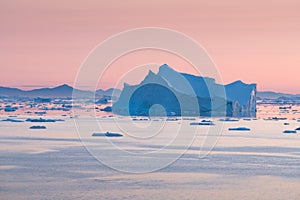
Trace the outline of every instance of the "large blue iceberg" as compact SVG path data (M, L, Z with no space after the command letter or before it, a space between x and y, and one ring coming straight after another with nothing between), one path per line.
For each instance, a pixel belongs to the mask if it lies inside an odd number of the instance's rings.
M177 72L166 64L159 67L159 72L156 74L150 70L148 74L140 84L136 85L129 85L125 83L118 100L112 105L112 112L116 114L129 116L147 116L151 115L158 116L217 116L240 117L256 117L256 84L246 84L240 81L237 81L227 85L222 85L215 82L215 79L206 77L196 76L189 74Z

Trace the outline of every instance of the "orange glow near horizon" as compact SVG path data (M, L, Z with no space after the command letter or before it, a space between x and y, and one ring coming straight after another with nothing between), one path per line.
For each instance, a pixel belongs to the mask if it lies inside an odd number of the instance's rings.
M28 0L24 1L10 0L2 0L0 4L0 86L8 86L29 89L40 87L51 87L65 83L73 85L78 70L84 60L95 46L110 36L129 29L145 27L159 27L172 29L186 34L203 46L216 64L225 84L238 80L248 83L257 83L259 91L273 91L291 93L300 93L299 63L300 41L300 1L294 0L279 1L268 0L240 1L236 0L222 1L201 1L196 0L182 1L161 1L155 0L148 2L131 0L127 1L105 1L83 0L73 1L69 0L51 1ZM150 63L166 63L178 70L190 73L194 73L191 68L187 68L183 61L173 57L160 57L137 53L134 60L129 60L134 57L130 55L121 59L114 64L115 71L111 71L100 87L104 89L114 86L119 70L118 66L132 66Z

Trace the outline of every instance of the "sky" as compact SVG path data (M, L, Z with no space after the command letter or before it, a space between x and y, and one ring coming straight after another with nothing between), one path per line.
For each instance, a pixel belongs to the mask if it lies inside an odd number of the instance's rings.
M243 1L239 0L215 1L188 0L184 1L168 0L158 0L144 1L134 0L122 1L76 0L0 0L0 85L28 89L46 86L50 87L65 83L73 85L81 65L93 48L113 35L130 29L146 27L159 27L171 29L182 33L194 39L206 50L216 66L225 84L237 80L241 80L247 83L257 83L259 91L273 91L293 93L300 93L300 80L299 76L300 68L300 0L259 0ZM113 86L123 76L117 72L129 70L128 66L134 67L149 63L168 64L178 70L190 73L194 72L192 67L188 67L185 62L175 56L157 52L144 51L135 53L135 55L125 55L111 65L111 72L104 77L99 87L105 89ZM135 78L139 80L141 74Z

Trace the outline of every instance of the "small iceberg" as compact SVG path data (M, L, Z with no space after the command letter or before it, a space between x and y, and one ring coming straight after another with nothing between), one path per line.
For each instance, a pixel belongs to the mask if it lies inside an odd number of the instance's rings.
M278 121L287 120L287 118L283 117L271 117L263 119L265 120L269 120Z
M62 119L49 119L39 118L35 119L29 118L25 120L27 121L25 122L52 122L65 121Z
M178 121L179 119L178 118L174 118L170 117L171 118L167 118L166 121Z
M66 120L62 119L54 119L56 123L57 122L64 122Z
M232 131L249 131L252 129L245 127L237 127L235 128L230 128L227 130Z
M283 132L283 133L288 134L294 134L298 132L295 130L286 130L284 131Z
M31 126L30 129L46 129L46 127L44 126Z
M192 117L185 117L181 119L183 120L192 121L196 120L196 118Z
M221 119L218 121L227 122L238 122L239 120L239 119L225 118L226 119Z
M14 112L19 109L18 108L18 107L5 106L4 111L7 112Z
M212 122L214 121L208 120L203 120L200 122L191 122L190 125L194 125L207 126L216 125Z
M106 108L100 109L100 111L107 112L112 112L112 108L113 107L109 106L104 107Z
M36 115L45 115L46 113L46 111L38 111L33 113Z
M107 133L93 133L92 136L109 137L121 137L124 135L117 133L105 132Z
M1 121L8 122L24 122L21 120L14 119L8 118Z
M132 118L132 121L149 121L149 118Z

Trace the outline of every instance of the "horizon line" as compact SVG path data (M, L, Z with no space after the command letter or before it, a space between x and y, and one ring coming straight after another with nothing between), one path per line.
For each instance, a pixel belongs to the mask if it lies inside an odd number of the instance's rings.
M28 85L14 86L10 86L0 85L0 87L15 89L18 89L24 91L30 91L38 89L44 89L48 88L50 89L55 88L66 85L67 86L71 87L74 89L79 89L74 87L72 84L64 83L60 83L62 84L57 84L54 86L50 86L44 85L46 86L40 85ZM293 93L280 91L268 90L257 90L257 92L267 92L278 93L292 95L300 95L300 93ZM98 87L97 90L101 90L106 91L110 89L116 89L123 90L121 89L112 87L102 88ZM32 89L27 89L29 90L23 89L24 87L27 88L34 88ZM81 86L87 88L91 86L86 85L88 86ZM78 90L86 90L81 88L81 89ZM86 91L92 91L87 89Z

